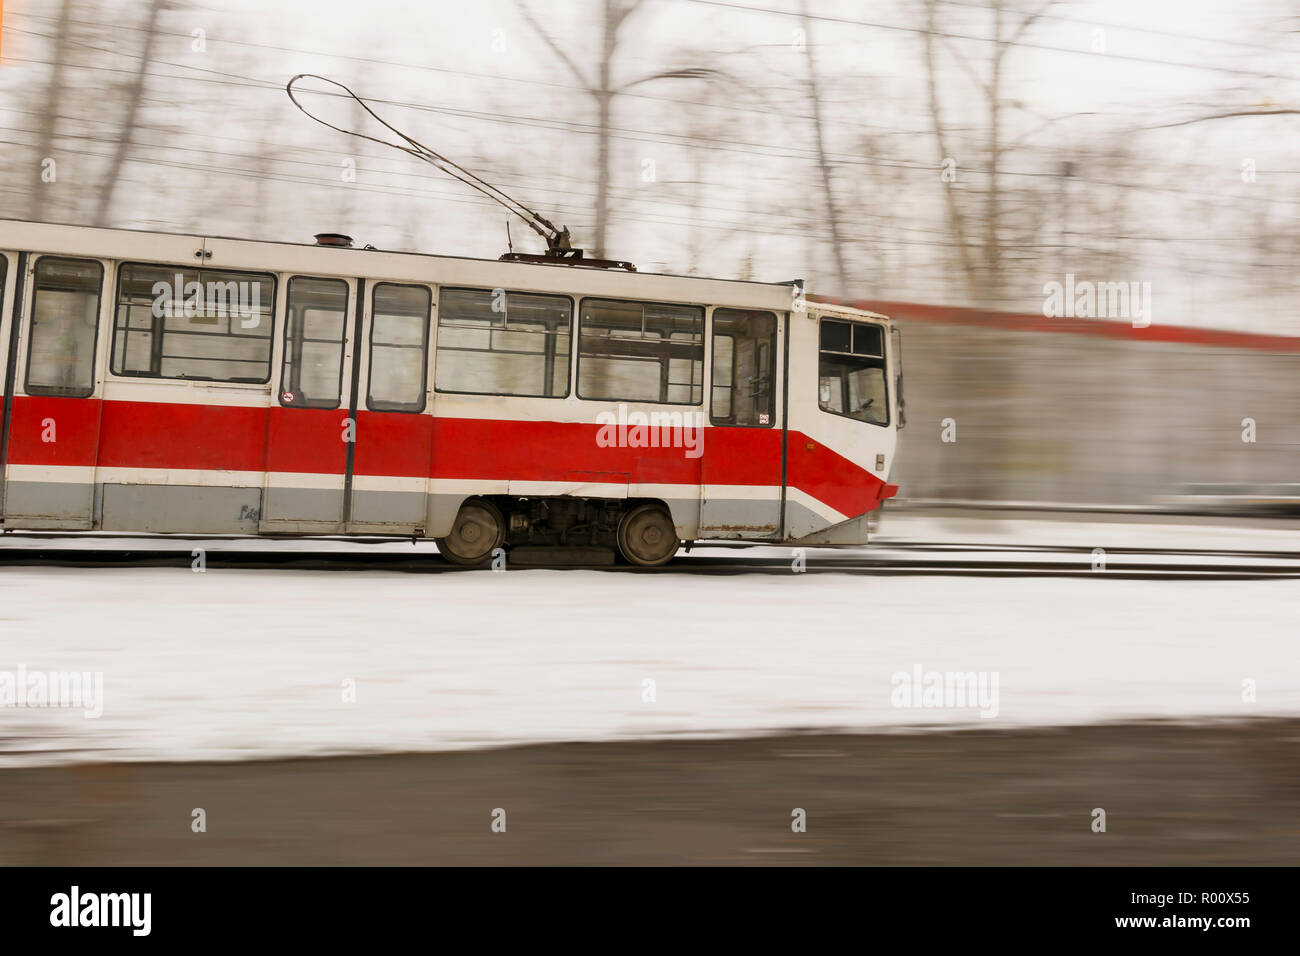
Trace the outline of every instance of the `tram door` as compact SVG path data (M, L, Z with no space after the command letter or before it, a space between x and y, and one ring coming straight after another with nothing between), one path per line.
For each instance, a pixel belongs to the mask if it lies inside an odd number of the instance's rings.
M276 328L280 329L279 366L272 380L277 383L271 398L267 422L266 465L259 529L268 533L326 533L344 530L346 478L356 439L356 420L351 408L353 372L360 319L360 297L364 295L364 280L304 275L287 275Z
M99 437L101 404L96 395L101 383L96 370L96 347L102 315L105 266L98 260L56 256L3 254L4 314L0 327L0 343L4 343L3 380L3 514L8 528L87 530L93 526L96 451Z
M428 285L380 282L368 285L363 334L359 340L355 397L357 439L349 473L347 517L347 531L408 535L423 534L427 524L428 490L432 462L433 418L428 412L430 330L433 310L433 291Z
M0 519L3 519L3 509L8 443L13 394L12 387L13 371L12 366L17 356L11 352L10 338L12 334L14 283L9 280L15 271L17 258L14 253L0 251L0 403L0 482Z
M779 534L782 473L782 432L779 420L777 369L782 318L772 312L718 308L713 311L709 426L704 432L701 486L700 537L720 536L748 538L774 537Z

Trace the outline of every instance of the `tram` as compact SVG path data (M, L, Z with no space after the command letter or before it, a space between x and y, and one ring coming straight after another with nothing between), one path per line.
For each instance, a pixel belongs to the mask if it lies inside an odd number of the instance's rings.
M353 248L345 237L322 235L313 245L0 220L1 520L4 528L190 534L307 535L365 534L432 538L449 561L477 566L504 552L535 561L665 564L685 541L728 539L789 545L865 544L868 514L897 491L890 482L900 414L897 344L886 317L807 298L800 283L758 283L638 273L625 264L587 266L582 259L516 256L506 262Z

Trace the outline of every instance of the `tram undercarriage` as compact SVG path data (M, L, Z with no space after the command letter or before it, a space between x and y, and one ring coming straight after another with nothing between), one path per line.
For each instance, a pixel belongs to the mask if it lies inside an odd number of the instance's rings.
M461 507L450 534L436 540L440 552L451 562L467 566L481 566L508 553L511 563L547 565L582 564L612 564L619 557L631 564L648 567L662 565L672 558L680 544L670 511L658 501L553 497L528 498L495 496L470 498Z

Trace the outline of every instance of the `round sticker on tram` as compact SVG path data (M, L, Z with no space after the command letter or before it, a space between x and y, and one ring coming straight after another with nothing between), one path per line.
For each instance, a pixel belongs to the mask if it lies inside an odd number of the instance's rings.
M282 396L282 402L285 404L292 404L294 400L294 394L291 392L285 392Z

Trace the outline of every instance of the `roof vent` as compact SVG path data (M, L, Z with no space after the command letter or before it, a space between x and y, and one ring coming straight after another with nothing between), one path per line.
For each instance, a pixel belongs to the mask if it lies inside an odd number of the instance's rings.
M320 246L330 246L335 247L350 248L353 243L352 237L346 235L334 233L320 233L315 235L316 244Z

